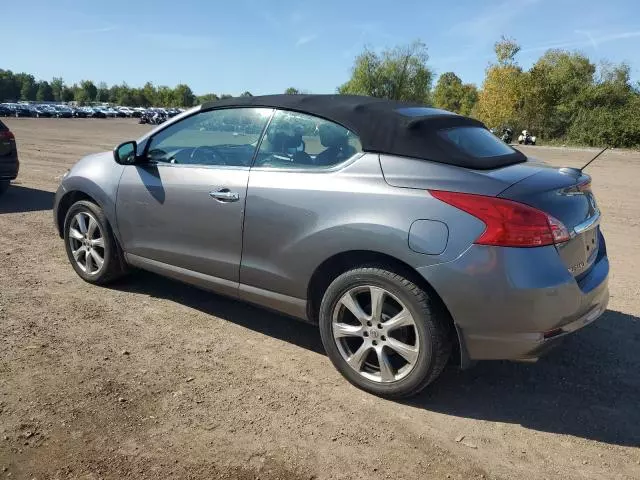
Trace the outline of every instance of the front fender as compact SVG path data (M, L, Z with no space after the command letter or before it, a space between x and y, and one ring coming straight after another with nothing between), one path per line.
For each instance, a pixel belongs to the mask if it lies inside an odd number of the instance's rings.
M125 167L114 162L111 151L98 154L91 155L82 159L74 165L68 174L62 181L56 193L54 204L54 217L58 219L62 209L70 207L69 200L77 195L81 198L87 196L97 203L102 209L110 224L115 235L119 240L119 234L117 226L116 205L117 190L120 178Z

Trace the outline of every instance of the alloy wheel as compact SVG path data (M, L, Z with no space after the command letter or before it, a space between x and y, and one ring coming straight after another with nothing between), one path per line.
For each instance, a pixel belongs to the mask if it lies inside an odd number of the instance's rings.
M335 341L341 356L350 367L368 380L380 383L391 383L406 377L416 365L420 350L419 338L414 317L408 309L395 295L383 288L371 285L353 287L345 293L336 304L332 317L332 330Z
M68 237L72 255L78 267L84 272L90 275L95 275L99 273L104 266L105 250L105 242L103 233L99 224L93 215L85 211L76 214L72 219L69 225Z

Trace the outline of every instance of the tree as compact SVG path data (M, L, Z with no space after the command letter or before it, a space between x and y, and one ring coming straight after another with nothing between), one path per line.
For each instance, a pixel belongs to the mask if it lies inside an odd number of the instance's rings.
M74 91L73 89L66 86L64 86L62 90L62 95L61 100L64 102L69 102L74 100Z
M122 85L115 86L114 91L110 92L110 96L115 95L115 99L114 103L125 106L135 106L135 104L132 89L125 83L120 84Z
M20 98L23 100L35 100L36 95L37 91L37 85L34 77L35 76L23 73L16 75L19 79L21 87L20 90Z
M242 97L251 97L253 96L250 91L246 91L244 92L239 96Z
M475 85L469 84L463 84L460 78L454 72L446 72L440 76L433 93L433 97L434 105L439 108L469 116L477 103L478 93Z
M142 105L147 107L157 104L157 90L155 86L150 82L146 82L142 89Z
M89 80L83 80L80 84L80 89L83 91L82 96L85 102L92 102L96 100L97 94L97 88L93 82Z
M38 81L38 87L36 95L36 101L54 101L53 91L50 85L47 81Z
M541 138L554 138L564 136L572 123L577 112L576 101L584 90L593 84L596 67L584 55L555 49L547 51L525 75L522 97L522 114L523 124L528 128L536 130Z
M156 101L156 106L168 106L172 104L173 98L173 90L166 86L159 86L157 89L157 93L155 101Z
M567 135L569 141L593 146L636 147L640 146L640 94L631 84L629 67L625 63L617 65L606 64L601 66L596 81L581 91L575 101L575 116L568 130Z
M18 79L11 70L4 70L0 69L0 101L6 100L13 101L19 99L22 86Z
M77 103L81 105L84 105L90 102L90 99L89 99L85 90L76 84L72 84L74 85L71 88L72 92L72 96Z
M290 87L286 89L284 93L287 94L291 95L300 94L300 91L297 89L293 87Z
M342 94L359 94L388 99L429 103L429 96L433 74L426 64L428 57L426 45L418 40L408 45L396 47L378 54L371 50L367 49L356 58L351 79L338 88L338 92Z
M463 84L462 89L462 100L460 110L460 114L467 116L472 116L475 112L478 101L479 94L477 87L473 84L467 83L469 84Z
M220 97L220 99L224 99L233 98L233 96L229 94L222 94Z
M63 100L63 92L65 85L63 79L59 77L54 77L51 82L51 86L53 94L54 100L58 102Z
M174 88L173 92L171 105L179 107L190 107L194 105L195 97L191 89L188 85L184 84L179 84Z
M197 97L196 102L200 104L219 100L219 96L214 93L208 93L210 94L205 94Z
M515 65L515 57L521 48L514 39L507 37L503 35L499 41L494 44L494 51L496 55L497 59L498 65L502 66Z
M97 102L108 102L109 100L109 89L106 83L104 82L100 82L97 88L97 92L95 98Z
M515 62L515 56L520 48L514 41L504 38L495 44L495 50L497 63L488 66L482 88L479 93L476 113L480 120L490 127L497 128L508 125L512 127L519 125L519 109L521 105L523 78L522 70Z

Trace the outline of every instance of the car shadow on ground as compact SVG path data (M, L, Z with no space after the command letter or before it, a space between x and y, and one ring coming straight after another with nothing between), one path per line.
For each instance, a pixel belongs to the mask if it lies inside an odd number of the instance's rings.
M423 393L407 402L413 406L450 415L497 422L516 423L535 430L569 435L616 445L640 446L640 335L640 318L609 309L598 321L569 337L557 348L534 364L507 362L480 362L474 367L465 371L453 370L444 375Z
M406 405L449 415L496 422L515 423L534 430L570 435L611 444L630 446L640 446L640 358L640 318L609 309L600 320L572 336L536 364L524 364L509 362L481 362L464 372L452 366L437 381L418 396L402 402ZM318 353L324 353L317 328L282 315L194 288L150 273L136 271L130 277L114 284L112 288L167 299Z
M48 210L53 209L54 193L47 191L12 184L4 194L0 198L0 214L11 213L18 213Z
M223 319L257 332L288 342L317 353L324 354L324 349L322 345L317 327L271 311L209 292L151 273L139 270L135 270L127 277L109 286L116 290L143 294L176 302L210 315Z

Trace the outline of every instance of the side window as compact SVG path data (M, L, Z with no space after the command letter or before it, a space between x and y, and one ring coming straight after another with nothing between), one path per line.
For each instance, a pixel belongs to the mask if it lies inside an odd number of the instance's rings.
M176 164L186 164L212 166L250 166L261 134L273 110L266 108L231 108L202 112L186 118L159 132L150 139L147 154L152 161Z
M313 116L295 112L277 110L274 115L260 146L255 166L265 168L289 168L312 169L327 167L338 164L361 152L362 148L358 137L345 128L332 122Z

